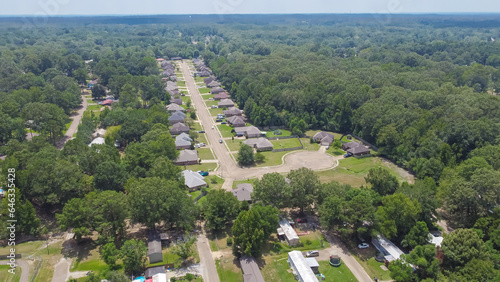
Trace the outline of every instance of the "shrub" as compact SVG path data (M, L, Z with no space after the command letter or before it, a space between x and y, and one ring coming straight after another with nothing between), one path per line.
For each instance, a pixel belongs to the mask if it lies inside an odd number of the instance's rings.
M233 240L230 236L228 239L227 237L227 246L231 246L233 242Z

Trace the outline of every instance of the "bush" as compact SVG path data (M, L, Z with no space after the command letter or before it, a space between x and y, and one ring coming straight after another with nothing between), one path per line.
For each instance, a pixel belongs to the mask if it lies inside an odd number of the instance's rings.
M308 239L305 241L305 245L311 245L312 243L312 241Z
M227 240L227 246L231 246L233 243L233 239L230 237L228 237Z
M217 176L216 178L215 176L211 178L211 183L213 184L217 184L218 183Z

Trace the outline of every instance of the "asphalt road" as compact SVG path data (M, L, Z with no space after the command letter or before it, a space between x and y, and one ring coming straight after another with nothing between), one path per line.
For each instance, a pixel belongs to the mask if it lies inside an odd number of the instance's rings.
M28 282L29 280L29 265L26 261L22 260L16 260L17 265L21 268L21 276L19 281L22 282ZM8 263L8 261L0 261L0 265L7 265Z
M208 240L204 233L201 233L197 238L197 247L200 259L201 274L204 280L210 282L219 282L220 280L217 271L214 259L212 255Z

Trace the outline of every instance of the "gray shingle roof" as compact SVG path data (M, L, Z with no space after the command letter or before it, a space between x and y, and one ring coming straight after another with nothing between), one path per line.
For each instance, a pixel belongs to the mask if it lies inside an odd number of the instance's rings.
M236 189L232 190L233 195L236 196L239 201L251 201L251 195L253 192L253 187L251 184L247 183L242 183L244 184L239 184Z
M184 111L184 107L183 109L180 105L173 103L170 104L166 106L167 111L174 111L172 112L179 111Z
M199 187L208 184L204 181L204 177L202 176L197 172L196 172L189 170L185 170L181 172L184 178L185 185L190 189Z
M240 264L243 272L244 282L264 282L264 279L258 265L253 257L247 256L242 256L240 259Z
M234 106L234 102L229 99L225 99L218 102L218 107L232 107Z
M176 160L176 162L187 162L198 161L198 154L196 150L182 150Z

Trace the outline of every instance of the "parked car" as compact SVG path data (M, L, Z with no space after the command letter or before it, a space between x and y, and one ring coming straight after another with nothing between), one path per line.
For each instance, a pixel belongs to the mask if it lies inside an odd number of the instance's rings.
M219 139L219 143L221 143L222 145L223 141L222 139L221 139Z
M213 109L217 108L217 105L212 105L211 108Z
M353 154L352 153L348 153L343 156L346 158L353 156Z
M308 222L307 218L299 218L298 220L297 218L297 223L307 223Z
M202 171L196 171L202 176L207 176L210 174L208 172Z
M216 118L216 122L222 122L222 119L218 118L217 120Z
M197 132L199 133L205 133L205 131L203 130L199 131Z
M306 253L306 257L315 257L319 256L319 251L317 250L312 250L314 251L309 251Z
M213 100L215 98L209 98L209 100Z
M199 143L200 147L203 147L207 145L204 143Z
M193 146L196 148L200 148L200 146L201 145L197 144Z
M221 122L221 124L228 124L225 122Z
M364 249L369 248L369 244L367 243L362 243L358 245L359 250L360 249Z

